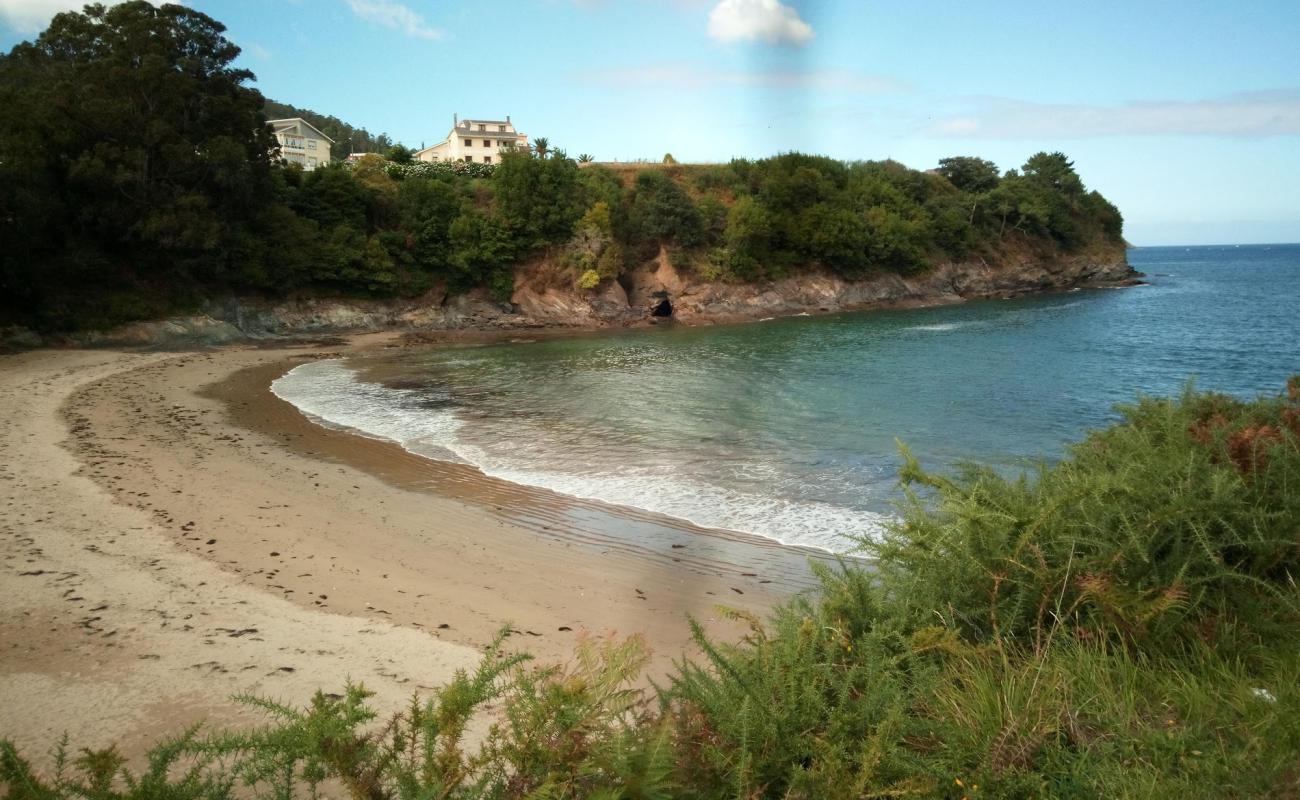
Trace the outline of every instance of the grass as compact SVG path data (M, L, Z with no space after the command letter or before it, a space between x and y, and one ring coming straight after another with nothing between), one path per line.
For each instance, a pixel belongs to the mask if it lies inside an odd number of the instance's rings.
M1300 379L1293 379L1283 394L1247 402L1190 390L1173 399L1146 398L1122 410L1123 421L1074 445L1066 459L1013 480L973 465L946 477L927 473L909 456L901 477L908 490L897 521L881 541L862 542L873 570L820 568L821 592L790 600L767 619L748 618L749 634L735 642L711 642L695 627L702 658L679 664L668 683L649 695L633 688L645 659L640 640L585 640L568 669L540 667L492 647L476 673L463 675L388 721L377 721L360 686L339 697L319 694L302 710L244 697L267 712L269 723L259 730L184 735L157 746L144 774L131 774L113 749L59 757L53 775L35 775L10 742L0 743L0 774L8 798L196 798L313 796L321 787L362 800L434 798L1137 798L1300 797L1300 594L1294 578L1300 557ZM497 720L482 746L465 746L465 725L481 712Z

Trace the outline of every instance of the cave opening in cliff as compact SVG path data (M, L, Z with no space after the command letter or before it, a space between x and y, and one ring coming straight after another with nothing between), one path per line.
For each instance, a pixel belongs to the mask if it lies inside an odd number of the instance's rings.
M671 317L673 313L673 308L669 298L663 297L657 301L651 310L651 316L656 317Z

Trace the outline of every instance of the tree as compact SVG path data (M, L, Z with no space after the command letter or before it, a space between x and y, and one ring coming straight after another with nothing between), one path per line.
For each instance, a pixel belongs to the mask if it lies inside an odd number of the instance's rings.
M427 272L441 271L447 267L450 247L449 227L459 213L459 204L455 190L449 182L424 178L407 178L398 185L397 204L401 228L408 233L409 249L416 266Z
M867 225L862 215L845 208L825 203L814 206L804 217L806 227L811 231L810 244L811 255L823 265L843 275L856 277L863 272L867 259L867 250L871 243Z
M347 225L357 230L367 230L371 214L371 197L365 186L347 169L340 164L331 167L314 170L304 176L302 188L293 200L295 210L326 228L342 225Z
M662 170L644 170L637 175L633 189L627 214L628 239L640 247L634 256L647 257L662 244L672 244L687 247L698 245L703 238L703 223L698 209L683 189Z
M991 190L997 186L999 179L999 171L997 165L990 161L975 157L956 156L939 160L938 172L950 181L960 191L972 193L983 193Z
M846 185L847 177L844 164L828 158L797 153L787 153L776 157L756 162L750 171L749 180L752 189L772 211L796 213L813 204L829 199Z
M577 163L590 163L594 161L594 157L587 153L581 153L577 158Z
M1112 241L1123 242L1123 217L1118 208L1095 190L1088 193L1083 199L1083 207L1093 220Z
M1048 187L1069 197L1077 197L1083 193L1083 183L1073 168L1073 162L1060 152L1047 153L1039 152L1028 159L1023 166L1022 173L1025 178Z
M995 212L1000 218L998 234L1001 239L1009 229L1034 234L1047 232L1052 212L1051 196L1045 187L1022 176L1013 170L1008 172L997 187L988 196Z
M585 247L595 252L603 248L612 238L612 229L611 214L608 204L601 201L596 203L587 210L579 221L576 227L575 240L583 242Z
M413 152L411 149L399 144L396 144L389 148L386 154L387 160L400 164L406 164L412 161Z
M749 196L741 196L735 203L728 214L724 237L725 244L732 252L760 261L767 257L772 241L773 227L771 216L761 203Z
M624 194L624 186L622 180L615 172L604 166L596 164L592 164L578 172L578 186L581 205L588 207L602 201L613 211L619 207Z
M883 266L901 272L911 272L923 264L920 245L924 238L917 220L905 218L892 209L880 206L868 210L866 216L868 259L875 265Z
M724 246L719 252L726 274L744 280L755 280L763 277L770 261L774 232L772 216L763 205L751 196L741 196L729 211L723 237Z
M450 262L459 274L459 283L462 288L488 283L492 286L494 294L500 299L502 294L509 296L507 288L508 266L515 256L515 250L508 230L497 217L474 209L467 209L450 225L449 234L451 249Z
M538 157L544 159L547 157L550 147L548 137L539 137L534 140L534 148Z
M579 202L578 171L576 163L559 155L549 158L531 158L521 153L504 153L492 177L492 184L498 212L503 222L514 232L521 247L527 248L546 243L561 243L569 239L576 221L583 211Z
M244 85L254 75L231 65L241 51L223 36L225 27L203 13L178 5L154 6L142 0L107 7L91 4L83 13L59 13L35 42L22 42L0 61L0 203L7 217L0 238L0 294L16 304L49 306L67 302L70 291L86 295L90 286L113 292L163 278L179 284L229 279L243 269L231 256L257 257L257 248L249 248L248 229L273 197L270 157L277 145L262 113L262 95Z

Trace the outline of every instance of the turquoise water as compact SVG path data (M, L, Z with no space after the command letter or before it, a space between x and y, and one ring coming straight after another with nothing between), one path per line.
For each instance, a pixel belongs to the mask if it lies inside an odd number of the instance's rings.
M1171 394L1193 376L1200 387L1246 396L1277 391L1288 375L1300 372L1300 245L1245 247L1146 248L1130 251L1130 262L1147 274L1151 285L1119 290L1088 290L1006 301L977 302L942 308L792 318L709 328L668 327L520 343L407 351L378 364L327 362L304 365L276 383L275 392L322 420L400 442L414 453L471 463L490 475L575 496L660 512L707 526L749 532L786 542L843 551L853 535L869 535L891 511L899 459L895 439L905 441L926 466L940 469L966 459L1013 469L1036 457L1059 458L1067 443L1114 418L1113 405L1142 393Z

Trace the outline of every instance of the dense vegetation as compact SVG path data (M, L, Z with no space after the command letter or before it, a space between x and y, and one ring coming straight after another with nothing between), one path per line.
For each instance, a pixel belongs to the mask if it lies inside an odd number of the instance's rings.
M1176 400L1146 399L1122 410L1124 420L1074 446L1065 460L1014 480L972 465L951 478L929 474L909 458L902 477L912 491L884 540L862 542L871 568L849 565L823 574L820 594L792 600L738 643L712 642L696 631L703 659L681 664L654 696L632 688L645 656L638 640L586 640L569 667L534 667L494 646L478 667L384 724L377 724L362 686L315 698L303 709L246 697L269 714L269 726L255 731L186 735L157 747L143 776L127 772L115 750L59 756L57 774L38 777L9 742L0 742L0 774L9 798L224 798L253 789L263 797L289 798L323 782L361 800L436 798L1146 798L1295 797L1300 791L1300 500L1300 383L1296 377L1285 395L1249 402L1189 391ZM466 744L467 724L478 713L494 722L482 745Z
M1048 256L1122 242L1120 213L1096 192L1087 192L1065 155L1040 153L1006 175L977 157L946 158L932 173L913 170L894 162L844 162L796 153L714 166L647 165L632 171L576 161L538 138L534 151L507 155L500 165L411 165L400 147L351 167L338 165L308 173L278 164L267 115L303 116L337 140L336 148L381 149L388 141L304 110L267 102L249 85L253 74L231 67L239 49L223 36L223 25L193 9L137 1L58 15L36 41L21 43L0 58L0 324L20 323L46 329L100 326L185 308L214 293L415 296L437 285L456 291L484 285L501 301L511 294L513 266L548 254L559 267L554 279L592 289L668 246L710 279L752 281L819 267L855 278L879 271L911 272L943 260L981 258L994 264L1012 252Z
M333 140L330 156L338 162L355 153L372 153L385 156L396 155L401 158L397 150L401 145L393 141L386 133L374 134L363 128L356 128L333 115L325 115L309 110L267 99L264 106L264 113L268 119L302 118Z

